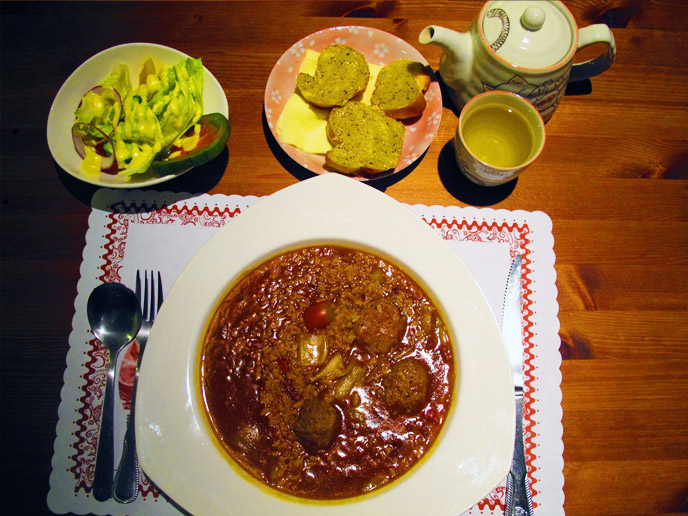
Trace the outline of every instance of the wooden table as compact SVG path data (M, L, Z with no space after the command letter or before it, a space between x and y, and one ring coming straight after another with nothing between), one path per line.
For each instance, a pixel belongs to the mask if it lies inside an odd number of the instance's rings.
M566 512L570 516L688 514L688 87L688 5L681 0L573 0L566 2L581 26L602 21L612 26L619 54L612 69L588 83L591 91L567 95L547 127L547 144L541 156L514 185L495 189L473 187L459 179L449 143L458 123L455 111L445 107L438 134L427 154L411 173L388 183L386 193L401 202L545 211L553 219L561 339ZM93 189L59 170L48 151L45 130L48 111L59 86L81 62L106 47L140 40L161 43L200 57L226 90L232 127L226 171L210 178L189 174L163 185L171 190L249 195L268 195L300 180L283 166L271 149L262 113L264 89L273 64L290 45L316 30L343 24L361 24L385 30L413 44L437 71L441 49L418 44L418 34L426 25L436 24L465 32L482 5L477 1L409 0L382 2L312 0L308 1L237 1L214 3L2 3L1 165L2 341L0 366L2 374L2 512L6 514L47 514L45 501L74 300Z

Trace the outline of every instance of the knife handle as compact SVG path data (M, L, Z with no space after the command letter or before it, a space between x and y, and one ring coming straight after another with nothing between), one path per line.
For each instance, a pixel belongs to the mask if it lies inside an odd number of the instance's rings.
M523 389L516 389L516 421L515 444L511 470L507 478L506 505L505 516L533 516L533 509L525 459L523 432Z

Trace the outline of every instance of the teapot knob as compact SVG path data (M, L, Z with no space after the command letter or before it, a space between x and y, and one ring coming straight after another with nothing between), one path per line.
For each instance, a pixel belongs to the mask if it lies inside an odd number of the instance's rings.
M523 13L521 19L521 23L524 28L531 31L536 31L540 29L544 23L545 19L545 11L541 7L535 6L531 6L526 9Z

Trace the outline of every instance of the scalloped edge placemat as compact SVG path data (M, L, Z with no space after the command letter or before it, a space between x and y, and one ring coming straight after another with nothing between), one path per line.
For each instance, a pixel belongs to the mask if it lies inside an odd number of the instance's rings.
M64 512L122 515L178 515L180 511L144 479L137 500L125 506L112 500L97 502L91 493L107 363L106 352L93 337L86 318L86 304L89 292L102 282L119 281L133 288L136 270L155 268L161 271L166 292L193 255L217 230L260 198L254 196L173 194L169 192L105 190L97 191L93 199L75 302L75 310L57 424L48 505L54 513ZM554 245L551 219L543 212L510 211L487 208L406 205L440 234L464 261L485 294L499 321L511 258L518 252L524 257L523 300L526 394L524 410L526 450L535 514L551 516L563 515L564 491L561 392L561 365ZM137 354L136 343L120 354L118 390L116 397L115 464L119 461L131 395L131 374ZM504 481L465 515L504 515L505 486Z

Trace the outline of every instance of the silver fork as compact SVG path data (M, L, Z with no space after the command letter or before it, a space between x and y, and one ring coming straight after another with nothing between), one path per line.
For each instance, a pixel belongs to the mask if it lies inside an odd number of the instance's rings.
M133 388L129 420L124 438L122 456L116 473L113 494L115 500L121 503L131 503L136 499L140 480L134 429L136 392L141 361L154 319L163 301L163 289L160 271L157 272L157 285L153 271L144 271L143 297L142 292L141 271L137 271L135 292L142 306L142 322L140 330L136 338L139 346L139 351Z

